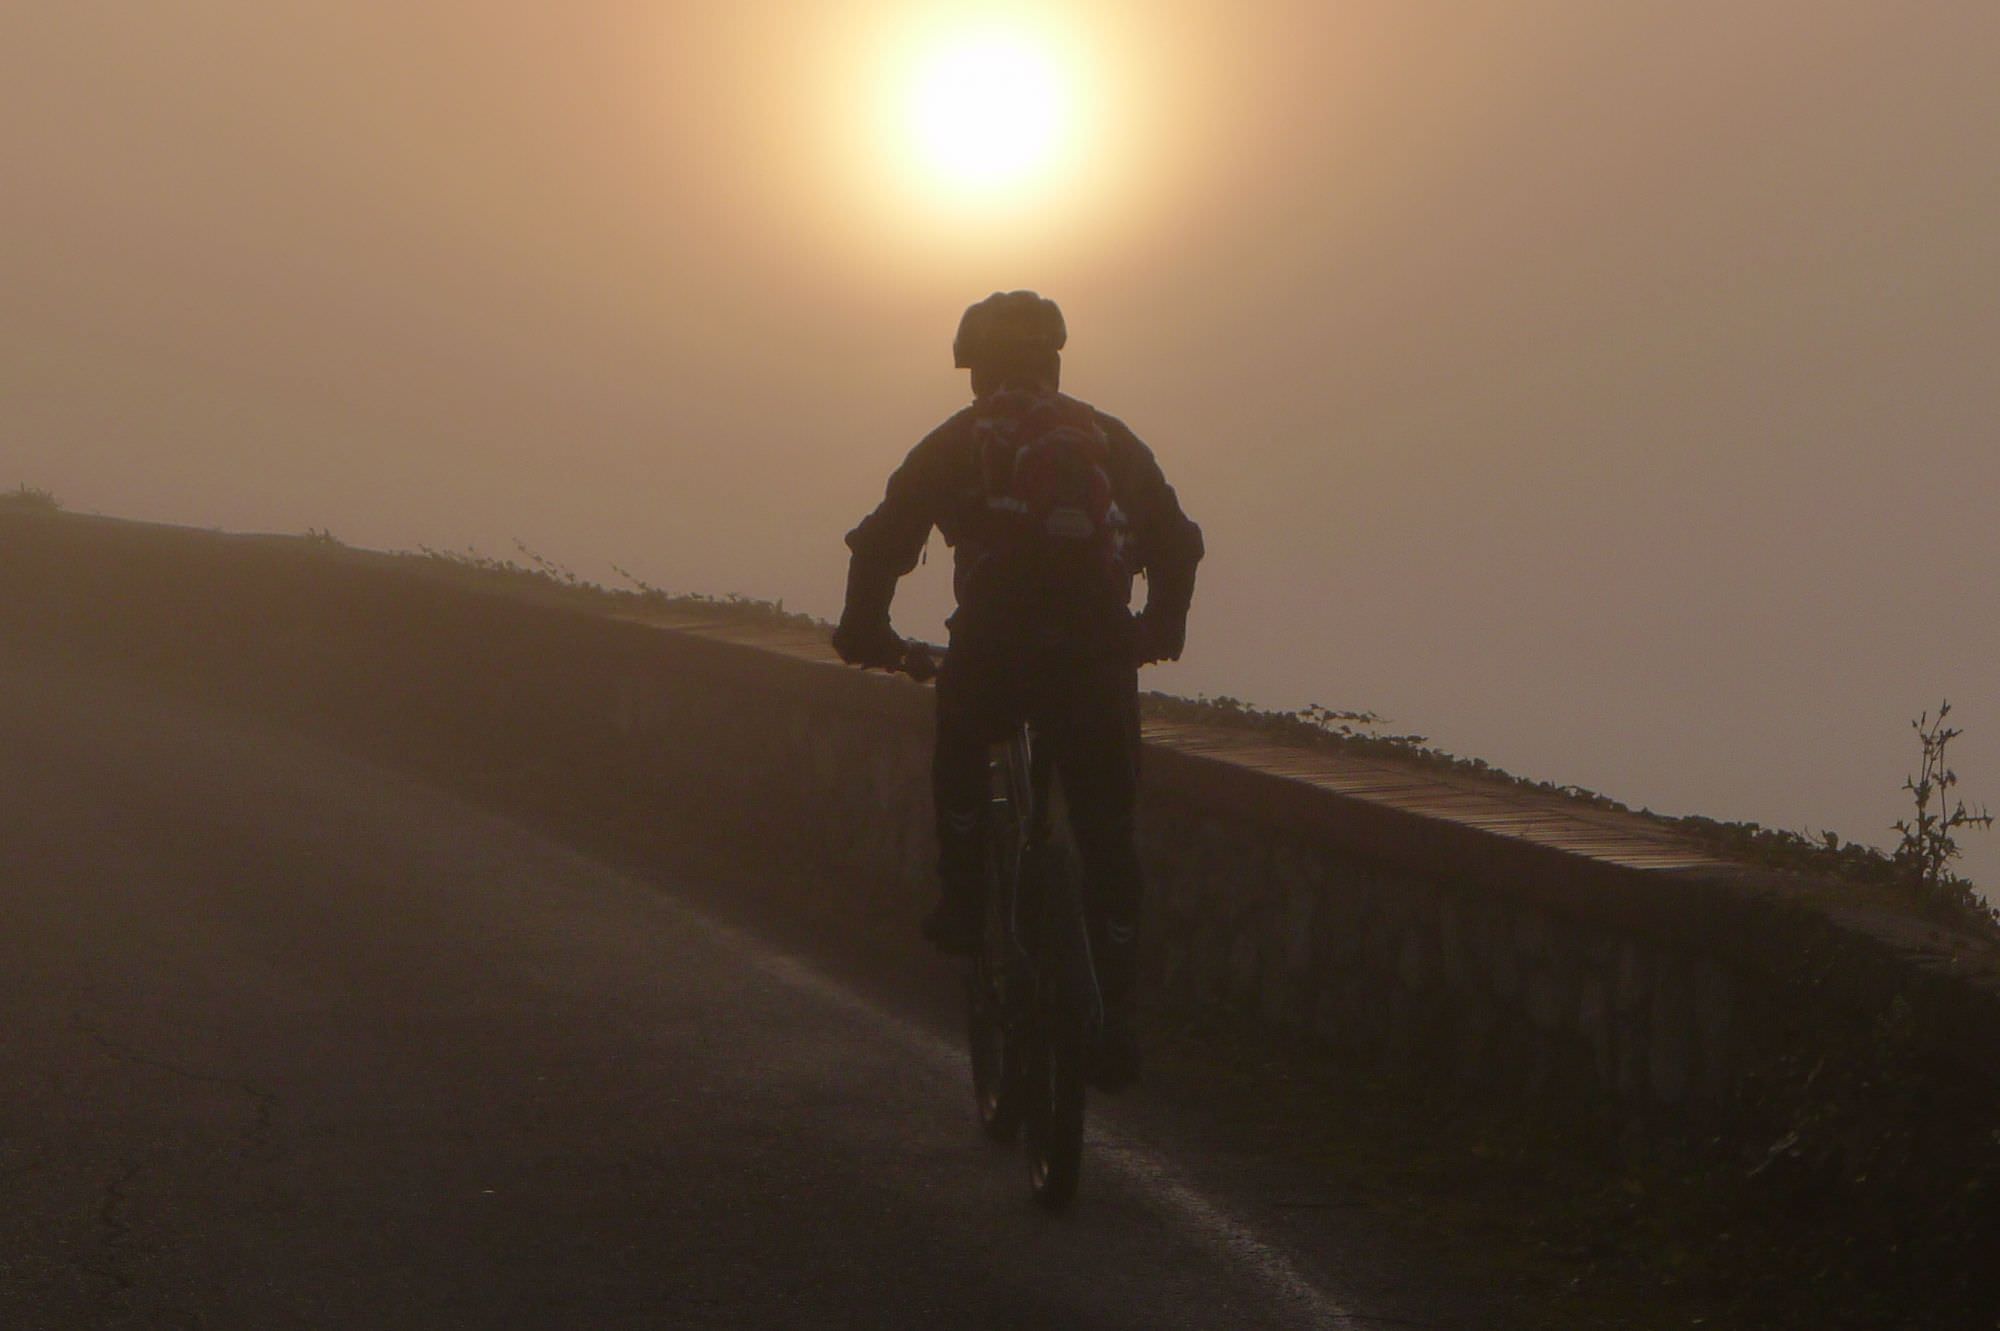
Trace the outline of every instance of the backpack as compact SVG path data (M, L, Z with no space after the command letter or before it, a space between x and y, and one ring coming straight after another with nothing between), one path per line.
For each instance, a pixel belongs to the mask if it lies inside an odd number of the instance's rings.
M974 439L989 536L1004 565L1044 594L1088 594L1105 591L1129 597L1131 575L1125 559L1129 536L1127 518L1117 501L1109 465L1109 443L1090 406L1059 394L1004 389L981 403L974 424Z

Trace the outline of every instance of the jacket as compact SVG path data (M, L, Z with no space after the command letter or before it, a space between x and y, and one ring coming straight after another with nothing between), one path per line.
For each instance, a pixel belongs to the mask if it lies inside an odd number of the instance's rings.
M1151 451L1124 423L1074 398L1056 395L1061 408L1091 418L1103 435L1112 496L1124 518L1123 583L1071 589L1075 594L1055 599L1044 592L1024 602L1020 589L987 574L996 553L1005 543L1005 517L989 508L975 427L993 399L982 398L945 421L915 446L889 480L883 502L845 538L852 553L847 616L886 619L896 580L915 567L934 526L954 552L954 585L960 606L950 622L954 643L1048 628L1079 635L1129 633L1131 577L1143 573L1148 580L1147 613L1177 623L1185 620L1204 547L1200 529L1184 512Z

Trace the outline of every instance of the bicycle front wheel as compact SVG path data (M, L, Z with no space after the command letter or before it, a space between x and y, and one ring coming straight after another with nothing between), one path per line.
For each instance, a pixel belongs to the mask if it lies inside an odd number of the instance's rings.
M1020 964L1011 921L1019 865L1018 828L1010 802L1000 798L990 810L986 864L987 878L982 904L980 944L965 974L968 1037L976 1105L983 1132L994 1141L1011 1144L1018 1136L1027 1096L1023 1037L1027 1026L1024 998L1030 989Z
M1085 1079L1096 1006L1096 991L1076 868L1060 843L1039 856L1033 866L1042 889L1036 989L1027 1073L1026 1142L1031 1191L1037 1203L1056 1212L1067 1207L1075 1196L1080 1175L1085 1105Z

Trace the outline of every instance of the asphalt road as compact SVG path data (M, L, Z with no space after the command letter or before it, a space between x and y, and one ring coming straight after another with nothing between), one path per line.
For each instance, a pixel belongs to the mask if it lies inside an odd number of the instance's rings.
M0 667L0 1328L69 1328L1187 1327L1239 1328L1364 1325L1154 1152L1099 1129L1076 1213L1052 1220L1029 1205L1018 1159L977 1136L960 1054L948 1040L697 908L421 783L277 733L18 665Z

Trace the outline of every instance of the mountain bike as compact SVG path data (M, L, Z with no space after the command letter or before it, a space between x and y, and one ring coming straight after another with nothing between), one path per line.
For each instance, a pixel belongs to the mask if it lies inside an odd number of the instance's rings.
M986 876L980 944L966 966L964 981L975 1102L983 1131L996 1142L1022 1140L1034 1200L1049 1211L1063 1211L1075 1197L1080 1175L1088 1062L1102 1034L1104 1016L1078 862L1061 813L1053 756L1032 722L1022 722L993 750L986 827ZM937 671L934 649L916 646L903 669L915 678L930 679Z

